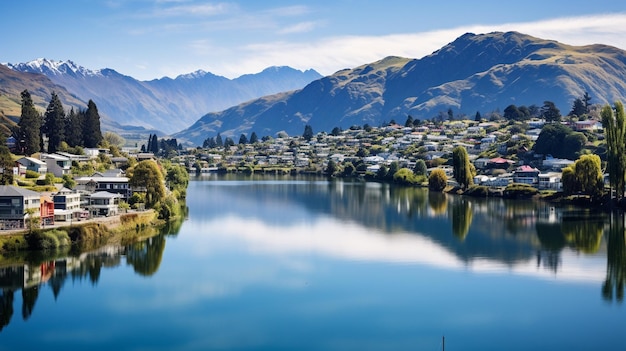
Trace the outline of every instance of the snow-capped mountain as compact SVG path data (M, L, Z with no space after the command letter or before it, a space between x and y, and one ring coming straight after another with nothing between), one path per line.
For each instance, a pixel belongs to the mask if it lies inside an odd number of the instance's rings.
M321 77L320 73L310 70L304 72L287 67L280 67L234 79L230 79L200 70L179 76L174 79L166 77L149 81L140 81L107 68L95 70L88 69L70 61L57 61L43 58L24 63L6 65L14 71L43 74L56 84L63 86L72 94L84 101L93 100L98 107L100 113L119 125L137 126L170 134L187 128L201 116L209 112L219 111L224 109L258 97L301 88L312 81Z
M24 72L45 74L46 76L57 75L90 76L95 76L100 75L100 70L91 70L76 64L72 60L62 61L51 60L44 58L38 58L38 59L24 63L13 64L9 63L6 65L13 70Z

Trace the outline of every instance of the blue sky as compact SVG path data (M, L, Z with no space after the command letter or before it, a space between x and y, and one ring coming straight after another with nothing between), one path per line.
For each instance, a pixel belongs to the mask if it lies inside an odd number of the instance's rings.
M569 1L546 0L508 1L470 1L464 0L414 1L321 0L315 1L258 0L252 1L155 0L33 0L28 2L4 1L0 4L2 16L0 23L0 62L19 63L43 57L56 60L70 60L89 69L111 68L141 80L147 80L192 72L200 69L231 78L260 71L266 67L287 65L301 70L312 68L324 75L329 75L340 69L354 67L393 55L420 59L467 32L478 33L512 30L573 45L604 43L626 49L626 1L619 0Z

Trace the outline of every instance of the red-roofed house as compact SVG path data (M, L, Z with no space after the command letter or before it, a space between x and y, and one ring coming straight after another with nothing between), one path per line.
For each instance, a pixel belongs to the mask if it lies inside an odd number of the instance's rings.
M522 183L537 186L539 181L539 175L540 171L537 169L527 165L523 165L516 168L513 175L513 179L514 183Z

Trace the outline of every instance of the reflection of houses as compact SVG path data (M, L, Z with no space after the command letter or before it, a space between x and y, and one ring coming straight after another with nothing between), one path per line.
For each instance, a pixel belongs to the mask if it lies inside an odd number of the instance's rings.
M120 194L112 193L105 191L102 191L91 194L89 197L89 202L88 209L92 217L103 216L110 216L117 215L119 212L118 205L119 207L119 201L122 196Z
M57 154L46 154L41 156L41 160L46 164L48 171L52 173L57 177L61 177L66 174L70 174L71 170L71 161L68 157Z
M43 175L48 171L46 163L40 160L30 157L22 157L16 161L18 164L24 166L26 171L27 170L33 171Z
M0 229L16 229L25 227L25 221L28 217L27 211L32 208L35 214L40 210L41 195L39 193L29 190L9 185L2 185L0 188Z

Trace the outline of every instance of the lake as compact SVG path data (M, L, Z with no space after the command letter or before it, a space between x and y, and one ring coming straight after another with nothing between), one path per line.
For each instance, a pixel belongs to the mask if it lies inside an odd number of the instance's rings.
M318 178L211 176L191 181L188 191L186 220L149 240L126 246L108 246L98 250L49 259L33 256L28 263L5 264L0 270L0 350L441 350L445 339L445 350L626 350L626 310L622 302L626 272L626 248L623 216L521 200L477 199L433 193L420 189L395 187L377 183L333 181Z

